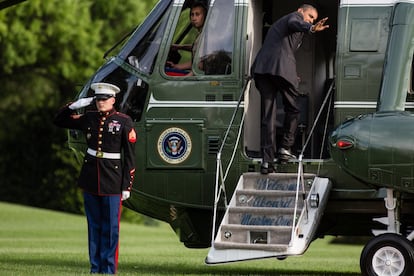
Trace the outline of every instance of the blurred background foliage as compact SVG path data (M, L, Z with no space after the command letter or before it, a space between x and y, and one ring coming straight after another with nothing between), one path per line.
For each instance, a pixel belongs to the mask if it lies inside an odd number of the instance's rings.
M83 85L105 61L103 57L104 53L133 29L138 26L153 7L157 0L28 0L19 4L0 11L0 121L2 125L0 129L0 201L4 201L74 213L83 213L82 197L76 183L80 167L67 145L66 131L55 127L52 122L55 113L60 107L74 98ZM146 218L125 212L123 216L136 222L145 222Z

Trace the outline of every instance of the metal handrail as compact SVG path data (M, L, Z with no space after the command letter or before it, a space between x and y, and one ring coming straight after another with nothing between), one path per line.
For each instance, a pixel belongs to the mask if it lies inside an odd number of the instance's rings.
M215 233L216 226L217 214L218 203L221 197L221 194L223 191L225 208L227 209L228 205L225 189L225 181L227 177L230 168L234 160L237 148L238 143L239 143L242 131L242 128L245 116L244 111L243 113L238 132L237 138L234 145L232 155L230 159L224 175L223 174L223 167L221 158L225 143L228 137L230 131L235 119L243 98L244 98L248 86L251 82L251 78L249 77L246 82L240 95L237 105L234 110L233 114L227 129L224 136L222 143L218 152L217 151L216 166L216 176L215 187L214 208L213 213L212 236L211 243L213 248L216 231Z
M297 185L296 190L295 205L293 218L293 222L291 236L291 242L294 238L296 229L298 223L296 220L298 206L299 190L300 184L302 184L302 191L305 195L304 179L303 172L303 158L304 152L312 136L315 129L316 125L329 98L335 86L335 82L332 82L326 95L315 120L305 143L298 158L299 162L298 166ZM307 215L308 212L307 205L304 201L304 208ZM328 108L327 113L328 111L328 115L330 111ZM327 115L327 121L329 118Z

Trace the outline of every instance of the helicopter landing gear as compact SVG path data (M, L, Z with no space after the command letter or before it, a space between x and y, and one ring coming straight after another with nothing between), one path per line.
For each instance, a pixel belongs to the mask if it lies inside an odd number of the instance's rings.
M360 265L362 275L373 276L371 275L386 276L395 276L414 275L414 248L412 243L404 237L393 233L388 233L377 236L367 243L361 254Z
M372 231L375 237L366 244L361 254L360 261L360 268L363 275L371 276L375 275L382 276L397 276L414 275L414 245L410 240L412 239L411 234L407 238L401 235L400 230L400 206L399 193L395 198L393 189L387 189L387 197L384 199L387 212L387 217L377 218L373 220L387 226L387 229L377 230L373 229Z
M387 217L378 218L374 218L373 220L387 226L387 230L379 230L373 229L372 231L375 236L386 233L393 233L400 234L400 220L399 222L400 214L400 206L399 201L400 203L399 196L395 197L393 189L387 189L387 196L384 200L385 206L387 210Z

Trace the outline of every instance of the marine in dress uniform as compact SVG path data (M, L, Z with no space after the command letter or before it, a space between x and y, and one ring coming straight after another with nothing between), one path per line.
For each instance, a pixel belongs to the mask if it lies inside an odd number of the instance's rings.
M299 111L296 99L298 95L298 87L299 83L296 68L295 52L300 47L304 33L312 33L323 30L330 26L324 25L327 18L322 19L314 25L312 25L317 17L317 10L312 6L304 4L297 11L287 14L272 24L267 34L264 42L256 57L251 69L252 75L255 80L255 84L261 95L261 148L263 161L261 167L261 172L265 174L276 171L272 164L275 158L276 142L276 95L278 91L282 95L285 113L284 130L282 144L279 150L279 159L284 160L295 158L291 151L295 138L295 134L299 117Z
M73 103L67 105L58 112L53 123L60 127L84 131L88 148L85 154L84 161L78 181L79 187L83 190L85 211L87 217L88 227L89 257L91 266L91 273L115 274L117 270L118 259L119 227L122 200L129 199L135 171L135 149L136 135L131 117L116 111L113 106L116 94L121 90L116 86L106 83L95 83L90 86L96 92L94 97L80 99ZM90 105L94 100L98 111L89 111L82 115L75 114L74 110Z

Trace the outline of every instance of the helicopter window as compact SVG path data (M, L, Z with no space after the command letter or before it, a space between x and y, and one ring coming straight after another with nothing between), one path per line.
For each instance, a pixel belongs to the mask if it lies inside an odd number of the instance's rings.
M94 95L94 91L90 87L93 82L105 82L117 85L121 91L116 95L115 109L128 115L134 120L132 121L140 121L144 110L145 101L148 93L149 85L138 77L125 70L114 63L110 62L103 67L102 67L100 72L93 77L84 87L79 97L91 97ZM87 107L85 110L96 110L96 106L94 104Z
M185 9L181 14L177 25L173 40L175 42L171 45L171 49L169 53L168 60L178 64L180 61L191 61L191 52L192 44L197 37L198 33L196 29L192 27L188 19L190 15L190 9Z
M128 58L128 62L140 71L142 72L151 74L153 71L154 64L158 53L162 37L164 34L167 24L169 13L170 12L166 12L160 19L146 34L138 43L132 51Z
M192 75L193 73L191 69L196 46L199 40L199 36L204 24L208 11L208 5L206 0L200 1L187 0L184 4L177 24L173 39L173 43L171 44L169 54L167 59L165 71L167 75L174 76L179 76Z
M202 36L194 63L197 64L196 72L208 75L220 75L231 74L232 66L232 59L234 35L234 19L235 15L233 2L224 0L216 0L211 8L209 12L209 16L203 30Z
M413 55L411 62L410 72L409 77L408 89L406 99L405 109L411 112L413 112L414 108L414 104L413 106L414 100L414 57Z
M353 19L351 27L352 29L350 40L349 50L352 52L377 52L380 46L381 28L381 21L378 19Z
M409 88L407 101L414 101L414 70L414 56L411 63L411 67L410 82L410 86Z

